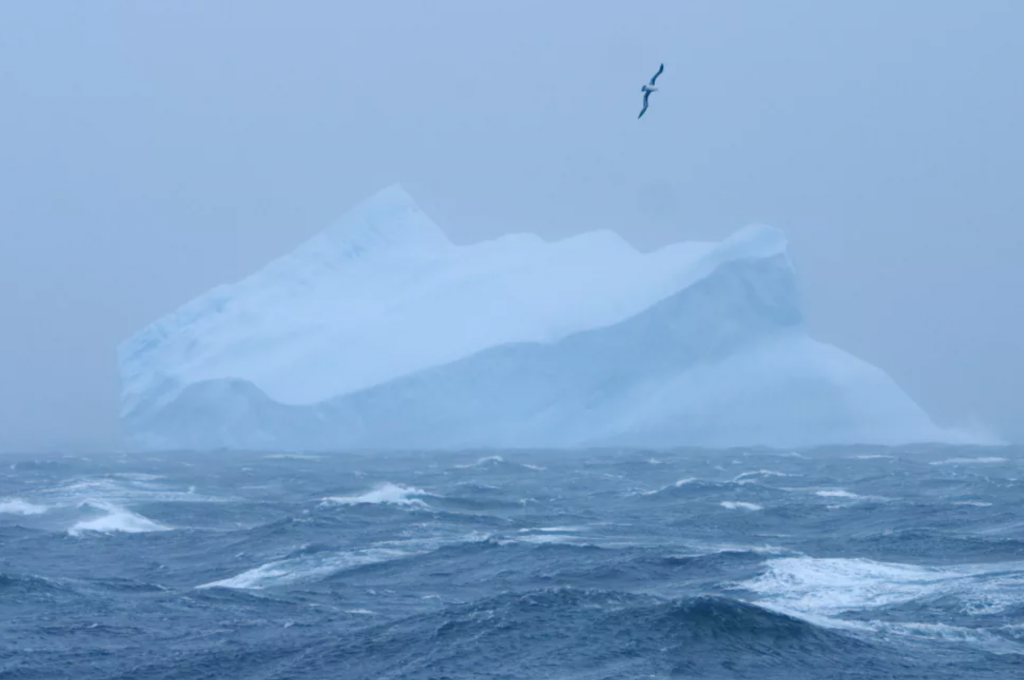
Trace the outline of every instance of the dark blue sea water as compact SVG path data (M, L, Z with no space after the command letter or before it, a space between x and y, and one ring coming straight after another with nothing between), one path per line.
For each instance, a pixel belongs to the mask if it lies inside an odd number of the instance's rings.
M302 455L241 453L5 457L0 474L0 678L149 679L461 678L557 679L640 678L1023 678L1024 665L1024 450L940 448L893 449L515 452Z

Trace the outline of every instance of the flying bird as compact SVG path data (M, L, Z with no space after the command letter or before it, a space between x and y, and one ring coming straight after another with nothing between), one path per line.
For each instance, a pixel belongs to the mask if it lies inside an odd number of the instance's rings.
M655 84L657 78L664 71L664 65L662 62L656 74L651 78L650 82L642 87L642 91L644 95L644 101L643 108L639 114L638 119L644 115L648 107L648 98L651 93L657 91Z

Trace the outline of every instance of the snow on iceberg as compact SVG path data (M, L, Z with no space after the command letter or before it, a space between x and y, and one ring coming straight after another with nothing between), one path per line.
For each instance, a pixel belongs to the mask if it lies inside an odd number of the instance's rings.
M355 447L445 448L486 446L693 445L802 446L829 443L898 443L949 439L884 372L806 335L784 235L768 226L750 226L719 243L682 243L641 254L611 231L592 232L550 243L532 235L512 235L468 246L454 245L399 186L391 186L363 202L334 225L242 281L214 289L137 333L117 349L123 388L121 420L134 445L144 448L233 448L322 450Z

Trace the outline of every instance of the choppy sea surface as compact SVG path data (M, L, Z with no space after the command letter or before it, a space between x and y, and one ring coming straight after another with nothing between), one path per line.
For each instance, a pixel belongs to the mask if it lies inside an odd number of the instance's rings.
M1024 678L1024 449L912 447L811 450L539 451L380 454L194 453L0 458L0 678L204 679L409 678L603 679L608 678Z

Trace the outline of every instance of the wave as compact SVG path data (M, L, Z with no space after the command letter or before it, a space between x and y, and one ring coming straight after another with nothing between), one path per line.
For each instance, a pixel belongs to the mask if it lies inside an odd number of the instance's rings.
M723 501L719 504L726 509L739 509L753 511L763 510L763 506L753 503L738 501Z
M284 557L253 568L236 575L197 586L202 589L217 587L244 589L262 589L320 580L358 568L403 560L404 568L411 570L422 569L423 560L436 561L447 569L452 564L461 564L463 572L468 568L464 561L496 549L519 551L531 551L536 555L542 555L551 550L591 551L600 549L600 541L588 536L580 535L586 527L551 527L522 528L514 534L472 532L465 534L437 535L422 538L374 543L363 548L338 551L334 548L318 544L306 546L291 552Z
M944 532L924 529L909 529L905 530L889 530L859 535L845 539L846 547L862 557L881 556L901 556L901 559L939 561L1019 560L1024 559L1024 540L1010 536L990 535L951 535Z
M515 668L515 677L775 677L781 666L798 666L812 676L823 677L838 664L876 664L891 654L885 649L783 614L730 598L710 596L669 600L615 590L555 588L505 593L374 627L371 632L357 631L307 650L291 671L306 678L327 675L342 654L349 666L359 669L359 677L471 677L501 668ZM723 665L724 650L729 660Z
M990 653L999 654L1020 655L1024 654L1024 645L1000 634L994 630L990 630L950 625L943 623L927 623L872 621L860 625L864 630L887 637L894 635L909 638L958 644L966 644Z
M146 482L151 482L166 479L166 475L155 474L153 473L129 472L124 472L122 473L114 473L110 475L112 477L125 479L133 481Z
M101 501L91 501L83 503L81 507L91 507L102 511L106 514L91 519L79 521L67 531L71 536L81 536L87 532L110 533L142 533L162 531L170 531L171 527L166 526L114 504Z
M865 498L863 496L841 489L828 489L824 490L819 490L814 493L819 497L832 498L859 499Z
M653 496L666 493L686 486L691 485L695 488L699 488L704 489L708 487L713 487L720 486L720 483L714 482L710 482L690 477L692 478L682 478L671 484L654 490L641 491L639 495L648 496Z
M522 533L531 532L556 533L577 533L586 530L586 527L570 526L555 526L553 527L541 527L525 528L518 530Z
M593 541L578 535L585 529L579 527L541 527L537 528L524 528L519 530L519 535L510 541L534 544L552 544L593 545Z
M0 500L0 514L12 514L24 516L43 514L49 510L48 506L36 504L17 498L7 498Z
M431 537L393 541L379 542L365 548L339 551L327 551L321 546L314 546L306 550L301 550L291 556L269 562L231 577L196 586L200 589L216 588L243 589L261 589L318 580L360 567L388 562L430 553L444 546L466 542L478 542L485 537L476 533L458 537Z
M45 491L46 497L52 497L57 505L79 504L93 500L118 504L156 502L206 503L230 502L238 499L204 495L197 492L193 485L184 489L163 481L161 476L141 473L115 473L107 476L78 479Z
M279 560L265 564L232 577L196 586L199 589L222 588L248 590L287 585L300 581L314 580L353 568L405 557L413 553L395 549L369 549L346 552L336 552L325 555L315 555Z
M770 470L759 470L755 471L750 471L742 473L736 476L732 481L738 483L751 483L753 478L786 477L796 476L797 475Z
M455 469L480 469L478 468L493 469L501 468L508 469L523 469L535 471L543 471L548 468L532 464L507 461L500 455L493 455L491 456L483 457L472 463L455 465Z
M386 572L375 571L375 579L404 579L416 573L458 573L458 581L475 582L490 579L496 571L505 571L511 562L519 566L504 578L526 585L535 585L557 579L565 579L578 584L599 585L629 581L650 589L655 582L701 581L713 584L721 577L723 570L739 568L753 575L767 555L788 554L784 550L770 546L714 546L697 548L694 554L666 557L657 550L636 546L602 546L602 538L586 535L585 527L552 526L521 529L514 534L474 532L377 543L360 548L341 550L320 544L306 545L281 557L235 575L196 586L201 589L225 588L258 590L326 580L366 567L381 568Z
M977 630L928 623L852 620L845 616L938 599L954 602L955 611L970 617L984 617L1016 610L1024 603L1024 562L936 567L880 562L859 558L832 558L786 557L769 560L764 573L739 585L760 597L758 604L823 626L941 637L953 634L969 637L978 644L990 646L993 641Z
M753 500L761 501L777 499L787 496L792 490L767 486L760 480L747 477L738 481L717 481L694 478L683 478L671 484L655 490L633 492L629 495L645 497L652 500L671 499L677 498L682 500L689 499L724 497L733 509L741 507L745 504L760 505Z
M467 464L457 464L453 467L457 469L466 469L470 468L491 466L503 463L505 462L503 457L496 455L479 458L476 462Z
M789 557L769 560L765 574L745 583L743 587L790 611L803 614L838 615L852 610L879 607L910 600L943 588L944 583L956 577L944 570L900 564L891 564L858 558L830 558Z
M760 570L764 563L766 556L776 556L789 554L789 551L772 546L724 546L719 548L697 549L691 553L663 555L656 555L653 559L661 563L675 567L685 566L687 570L686 576L710 573L717 577L727 570L731 571L739 567Z
M91 588L110 592L135 594L140 593L153 593L166 592L171 589L159 584L128 578L111 577L93 580L89 581L88 586Z
M505 497L493 492L473 496L471 493L456 495L435 496L431 506L436 512L451 513L453 521L463 522L470 517L486 522L485 518L489 518L493 521L499 520L496 515L502 515L514 511L521 511L526 507L526 503L535 501ZM463 516L459 521L454 519Z
M468 482L464 481L456 484L456 488L474 493L484 493L488 494L502 490L502 488L496 485L482 484L475 482Z
M37 594L72 593L71 589L66 586L55 581L44 577L27 575L15 575L0 573L0 592L5 599L16 594L20 596Z
M389 504L403 506L413 506L425 508L429 506L418 497L434 495L420 489L386 482L361 495L351 496L335 496L322 498L322 504L329 505L359 505L368 504L372 505Z
M1003 457L979 457L973 458L960 457L937 461L928 463L933 466L942 465L958 465L981 464L994 464L1007 462L1007 459Z

